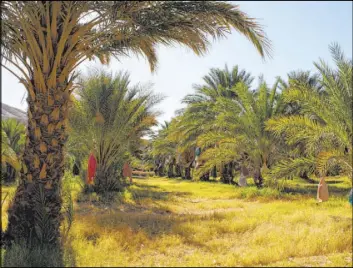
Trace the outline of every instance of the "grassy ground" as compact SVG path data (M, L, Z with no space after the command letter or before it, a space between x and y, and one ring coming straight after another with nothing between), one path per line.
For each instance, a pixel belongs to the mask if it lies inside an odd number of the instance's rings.
M74 205L75 219L71 230L65 242L64 263L68 266L229 266L339 266L352 267L352 210L347 197L351 184L347 178L332 178L328 180L331 197L328 202L317 204L315 200L317 185L306 184L300 180L289 181L286 186L286 193L280 193L275 190L267 189L258 190L253 186L243 188L211 182L191 182L178 179L154 178L134 179L134 184L121 194L115 194L102 198L95 195L81 195L79 186L73 182L72 192L76 201ZM4 203L2 217L2 226L6 227L6 210L7 202ZM2 191L12 192L13 188L3 187ZM21 261L18 254L14 254L18 265Z

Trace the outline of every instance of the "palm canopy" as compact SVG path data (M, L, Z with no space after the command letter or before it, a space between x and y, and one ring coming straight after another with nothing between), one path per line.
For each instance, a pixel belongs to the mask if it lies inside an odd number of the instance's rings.
M305 71L299 70L297 71L292 71L287 75L288 77L288 82L284 81L285 80L280 79L280 89L283 90L289 89L294 85L299 82L319 91L322 87L319 80L319 74L317 73L312 74L310 71Z
M186 149L189 147L195 147L197 137L203 133L208 131L213 128L213 124L216 117L215 105L218 98L221 97L229 98L233 99L237 97L237 93L233 90L230 90L238 83L242 82L249 86L251 85L253 78L250 74L244 70L239 71L239 67L236 64L230 71L226 65L224 69L212 68L209 73L203 77L204 84L194 86L195 93L189 94L181 101L187 105L187 106L180 115L179 123L176 125L175 129L183 139L178 139L180 144Z
M325 93L322 90L322 86L320 83L319 78L319 74L317 73L312 73L309 71L305 71L300 70L296 71L293 71L289 73L288 74L288 80L286 81L278 77L279 81L279 87L282 92L288 91L292 89L294 85L299 83L307 85L311 89L321 93L321 94ZM287 102L284 109L285 109L284 113L288 115L299 114L300 107L300 103L296 102Z
M198 137L198 145L205 147L211 147L202 154L201 159L206 161L205 165L198 172L204 172L211 169L213 166L218 165L239 159L246 160L253 170L260 172L262 168L266 168L272 164L275 160L276 150L276 144L273 138L264 128L264 122L268 119L282 112L283 106L281 95L278 91L278 80L271 89L262 80L257 91L251 91L245 83L238 83L231 90L237 93L237 99L232 99L224 97L219 97L213 109L216 114L216 118L213 121L211 130Z
M352 108L353 104L352 93L352 60L346 58L338 45L334 44L330 48L335 64L335 69L330 68L324 61L320 60L315 66L320 74L319 81L322 86L323 94L312 88L312 86L306 83L298 82L293 84L291 89L284 94L284 98L286 102L293 102L300 103L300 114L287 117L274 118L268 121L267 125L267 129L272 131L276 136L284 135L287 143L291 145L305 144L305 152L308 157L297 158L286 160L280 163L274 170L273 175L278 178L288 175L297 175L301 169L315 169L321 176L326 174L329 167L335 164L339 164L342 173L352 176L352 141L353 137L352 124Z
M82 79L81 87L77 90L77 99L70 115L70 152L80 160L86 159L90 151L94 152L97 158L98 169L104 177L109 175L114 176L108 172L116 172L117 168L121 166L123 161L127 160L141 142L141 138L145 135L151 127L157 124L156 117L159 113L153 109L156 104L160 102L162 98L152 93L148 87L139 85L133 86L130 85L129 74L121 72L115 75L110 74L103 72L98 72L90 75L86 78Z
M3 59L15 63L14 58L24 65L19 69L30 72L24 77L35 74L33 68L39 73L51 72L51 76L55 77L57 67L62 64L66 65L63 73L71 71L80 61L96 56L105 62L111 54L117 58L130 52L146 56L153 71L157 63L156 44L171 45L175 43L186 45L199 55L205 53L210 43L207 37L221 38L233 28L247 37L257 49L261 56L270 55L270 43L259 24L254 20L239 10L238 6L222 1L96 1L33 1L29 2L21 1L1 1L1 14Z
M174 156L176 152L176 143L172 141L169 137L171 128L171 122L165 121L163 122L165 123L160 124L160 128L155 136L152 141L152 146L153 144L152 150L151 152L154 157L166 159L169 156Z
M231 98L235 98L237 96L236 92L229 90L234 87L237 83L242 82L249 86L252 84L253 78L250 73L249 73L244 70L239 70L239 66L237 65L234 66L231 71L229 70L227 64L224 69L216 68L211 68L208 74L203 77L204 84L198 85L193 86L195 93L187 95L182 101L183 103L190 104L198 103L206 101L215 101L217 97L222 96Z

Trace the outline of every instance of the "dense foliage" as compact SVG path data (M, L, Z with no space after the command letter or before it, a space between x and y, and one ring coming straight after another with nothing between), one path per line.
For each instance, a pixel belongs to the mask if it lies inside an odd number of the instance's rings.
M77 98L70 114L70 129L69 152L74 155L82 170L82 174L86 174L88 156L91 152L97 157L97 175L95 181L95 187L97 191L103 191L119 189L119 179L121 170L124 162L132 160L132 156L136 156L136 152L142 144L142 137L146 135L152 126L157 124L156 117L159 113L152 108L161 101L161 97L153 94L147 86L131 86L128 73L119 73L114 75L103 72L97 72L83 78L77 91Z
M351 176L352 172L352 61L347 59L336 43L329 47L336 67L331 68L323 60L314 64L318 72L313 74L303 71L292 72L288 74L288 81L278 77L273 86L269 87L261 76L257 88L252 90L252 77L245 71L239 71L237 65L230 72L226 65L225 70L211 69L210 74L204 77L205 84L194 86L195 93L187 95L182 101L188 105L159 132L153 143L154 156L175 157L179 152L194 151L199 148L202 152L200 157L191 156L191 167L195 168L193 179L209 179L209 174L219 170L222 182L239 184L233 181L236 171L242 176L252 175L256 185L262 187L265 175L268 185L277 185L277 179L298 177L314 182L309 176L326 176L331 174Z

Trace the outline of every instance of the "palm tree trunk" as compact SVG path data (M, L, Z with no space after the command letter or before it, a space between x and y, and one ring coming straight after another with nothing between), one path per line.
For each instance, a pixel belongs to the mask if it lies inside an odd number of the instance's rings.
M263 178L261 173L261 169L259 168L257 168L254 173L253 177L255 185L259 188L263 186Z
M217 170L216 166L214 166L212 172L212 176L213 178L217 178Z
M200 179L202 181L209 181L209 174L210 176L209 172L207 172L201 176Z
M177 164L176 167L176 177L181 177L182 176L181 172L181 168L180 165Z
M161 163L158 167L157 171L159 176L162 177L164 176L164 165L162 164Z
M192 161L185 169L185 179L190 180L192 179L191 172L191 167L193 163Z
M227 183L227 176L228 174L227 167L228 169L227 164L226 164L222 166L221 171L221 180L223 183Z
M226 164L222 167L221 176L221 181L226 184L231 184L233 181L233 172L232 170L233 166L231 162L227 164Z
M228 165L228 171L229 183L232 183L233 181L234 176L233 173L233 162L230 162Z
M238 185L242 187L245 186L247 186L247 182L246 179L248 175L248 171L246 167L243 165L241 165L240 170L240 176Z
M168 178L173 178L174 177L173 170L173 163L169 163L168 166Z
M185 179L187 180L191 180L192 179L191 176L191 168L190 167L186 167L185 170Z
M308 182L309 183L313 184L314 182L315 184L315 181L309 178L309 177L306 171L304 171L304 172L300 174L300 178L301 178Z
M60 193L61 185L61 179L64 173L64 144L67 138L66 131L66 121L68 109L68 96L61 94L68 85L64 82L57 89L53 89L44 94L37 94L35 101L29 95L27 99L28 105L28 122L26 142L23 157L23 164L20 173L20 182L8 211L8 225L5 236L5 240L23 240L29 243L57 243L60 235L60 213L62 202Z

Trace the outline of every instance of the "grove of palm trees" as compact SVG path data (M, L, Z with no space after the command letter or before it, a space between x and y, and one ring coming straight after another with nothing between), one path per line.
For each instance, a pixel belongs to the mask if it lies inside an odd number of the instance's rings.
M352 60L336 41L322 45L331 57L311 58L311 69L299 68L288 71L286 75L276 74L274 81L235 62L227 62L221 67L209 67L207 72L195 78L180 100L172 100L181 107L169 119L161 120L167 106L160 108L169 96L162 91L158 92L153 84L136 80L134 70L112 68L112 61L141 56L145 58L154 76L159 76L158 53L161 46L171 50L175 45L187 48L193 54L205 58L219 40L230 42L234 31L247 40L247 50L256 51L265 69L276 56L276 39L267 35L263 24L243 11L242 4L218 1L1 1L1 64L4 71L17 79L25 89L27 109L26 124L16 118L2 118L1 166L1 265L5 267L57 267L184 266L191 267L210 266L352 267L352 173L353 115ZM98 68L81 69L84 63L98 61ZM171 75L183 78L183 69ZM242 51L228 53L248 53Z

